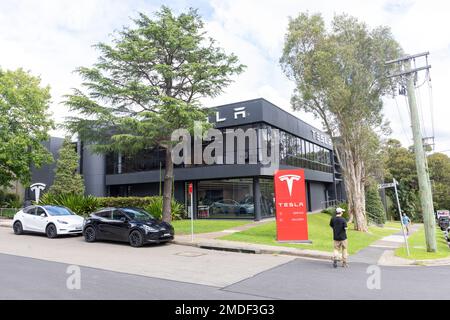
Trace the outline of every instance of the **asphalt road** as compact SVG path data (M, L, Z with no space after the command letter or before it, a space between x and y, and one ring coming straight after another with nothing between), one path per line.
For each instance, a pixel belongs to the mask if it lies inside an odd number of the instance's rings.
M297 259L278 266L226 287L217 287L109 271L86 267L80 267L80 289L67 289L67 280L70 275L67 271L70 265L31 258L0 254L0 299L149 299L168 300L189 299L197 300L256 299L421 299L449 299L448 290L446 285L450 272L450 267L409 267L405 268L391 267L380 267L381 273L380 289L368 289L366 283L369 275L366 273L368 265L356 263L347 269L339 268L333 270L328 262Z
M351 263L350 268L333 269L330 262L281 256L248 254L214 251L175 245L153 246L136 249L125 245L113 243L85 243L81 237L73 238L49 239L39 236L14 236L8 229L0 228L0 299L168 299L172 300L187 299L197 300L248 299L432 299L449 299L448 281L450 274L450 267L380 267L358 262ZM80 268L79 289L68 289L67 282L74 277L68 270L74 265Z

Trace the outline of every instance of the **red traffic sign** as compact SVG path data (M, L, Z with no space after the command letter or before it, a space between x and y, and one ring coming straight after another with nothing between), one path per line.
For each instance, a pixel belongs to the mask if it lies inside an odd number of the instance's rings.
M189 193L190 194L194 193L193 192L193 184L191 183L189 183L189 189L188 187Z

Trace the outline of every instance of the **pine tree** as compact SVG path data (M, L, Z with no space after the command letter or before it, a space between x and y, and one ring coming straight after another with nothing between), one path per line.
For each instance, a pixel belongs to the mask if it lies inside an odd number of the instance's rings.
M380 224L384 224L386 220L386 216L382 202L378 190L374 184L373 186L369 186L366 191L366 210L368 217L371 217L376 223Z
M77 171L79 161L79 157L74 148L74 147L69 138L66 138L64 141L59 153L59 157L57 161L57 166L56 166L54 183L49 190L49 193L56 195L71 194L77 194L84 195L84 184L83 179Z

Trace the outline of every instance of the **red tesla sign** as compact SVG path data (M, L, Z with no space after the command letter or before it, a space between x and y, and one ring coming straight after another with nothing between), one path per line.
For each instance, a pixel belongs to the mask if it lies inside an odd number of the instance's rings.
M276 172L274 178L277 231L277 241L308 242L307 210L305 185L304 170L300 169L295 170L280 170Z

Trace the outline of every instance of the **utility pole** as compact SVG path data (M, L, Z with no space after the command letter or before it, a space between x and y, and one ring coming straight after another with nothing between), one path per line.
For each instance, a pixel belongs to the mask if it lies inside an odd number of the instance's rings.
M401 66L401 72L387 77L402 77L406 78L406 91L410 112L416 164L419 186L419 191L424 223L427 252L437 252L435 229L435 220L432 195L426 156L424 149L420 125L419 114L416 102L415 89L415 82L416 74L422 70L428 70L432 67L428 63L428 58L429 52L406 56L402 58L386 62L386 65L397 63ZM412 61L421 57L426 57L426 66L412 69Z

